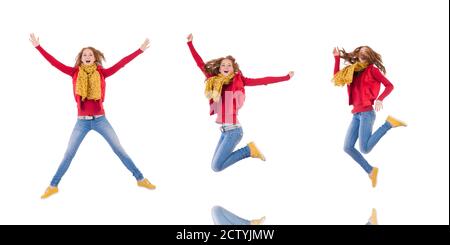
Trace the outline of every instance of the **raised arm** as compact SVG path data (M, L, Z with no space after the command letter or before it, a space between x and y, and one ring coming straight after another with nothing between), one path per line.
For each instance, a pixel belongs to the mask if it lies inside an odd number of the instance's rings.
M140 47L140 48L131 54L125 57L111 67L103 70L103 74L105 78L110 76L114 74L139 55L143 53L149 46L150 42L148 38L147 38Z
M33 33L31 34L30 35L30 39L29 39L32 44L43 56L48 62L62 72L70 76L74 75L75 69L71 67L65 65L59 61L43 49L41 45L40 46L39 38L34 35L34 33Z
M189 34L187 38L188 42L187 43L191 53L197 65L204 74L207 77L211 77L212 75L207 73L205 67L205 63L195 49L192 42L193 40L193 35L191 34Z
M334 74L336 74L340 69L340 53L338 48L336 46L333 50L333 54L335 59Z
M286 81L293 77L295 72L291 71L288 74L288 75L278 77L274 77L254 78L249 78L243 77L243 79L245 86L251 86L266 85L279 82Z

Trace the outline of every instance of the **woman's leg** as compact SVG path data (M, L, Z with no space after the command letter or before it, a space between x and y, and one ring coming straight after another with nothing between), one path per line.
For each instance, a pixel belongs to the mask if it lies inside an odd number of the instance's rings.
M354 114L346 135L344 146L344 151L352 157L368 174L370 174L372 170L372 166L368 163L359 151L354 147L357 140L360 129L360 113L355 113L357 114Z
M56 173L53 178L50 185L54 187L58 186L61 179L68 169L81 143L87 134L91 129L88 121L80 120L78 120L74 128L69 141L67 149L63 158Z
M219 150L220 148L221 150L222 145L225 135L226 134L222 133L218 143L215 150L213 157L213 160L217 154L217 153Z
M359 134L360 148L361 152L365 154L369 153L373 148L386 133L386 132L392 128L391 124L386 121L383 125L378 128L376 132L372 134L373 126L376 116L375 111L371 111L367 112L362 112L361 117L359 130Z
M105 116L93 120L94 125L93 129L103 136L108 143L110 145L114 152L120 159L125 166L133 175L138 181L142 181L144 178L142 174L125 151L121 145L119 140L114 130L108 121Z
M212 163L212 167L213 171L218 172L223 170L241 160L250 157L250 150L248 146L242 148L233 152L233 151L237 145L241 140L243 136L242 128L238 128L223 132L220 140L216 150L216 153L213 158Z

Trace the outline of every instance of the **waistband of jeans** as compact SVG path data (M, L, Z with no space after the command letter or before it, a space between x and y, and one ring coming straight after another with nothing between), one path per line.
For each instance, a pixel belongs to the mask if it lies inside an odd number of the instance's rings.
M94 115L92 116L78 116L78 119L83 120L92 120L105 116L103 115Z
M224 132L236 129L241 128L241 125L239 124L234 124L232 125L222 125L220 128L221 132Z

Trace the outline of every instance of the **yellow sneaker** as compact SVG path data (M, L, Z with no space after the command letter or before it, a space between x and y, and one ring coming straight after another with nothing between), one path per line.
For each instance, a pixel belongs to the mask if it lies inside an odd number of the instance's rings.
M58 191L58 187L49 186L46 190L44 194L41 197L41 199L43 199L47 198L52 195L57 193Z
M137 182L137 185L141 187L147 188L148 189L152 189L152 190L156 188L156 186L152 184L151 184L149 180L145 178L145 179L142 180Z
M395 118L391 116L388 116L386 120L393 128L401 126L405 126L406 128L407 124L406 123Z
M374 209L373 207L371 217L369 219L369 223L372 225L378 225L377 214L375 207Z
M250 149L250 153L252 158L258 158L262 160L262 161L266 161L266 158L264 156L256 146L254 142L250 142L248 145L248 146Z
M265 216L261 217L263 218L251 220L250 223L252 225L261 225L263 224L265 220Z
M377 180L378 170L380 170L376 167L374 167L369 175L370 180L371 178L372 183L372 187L375 188L377 184Z

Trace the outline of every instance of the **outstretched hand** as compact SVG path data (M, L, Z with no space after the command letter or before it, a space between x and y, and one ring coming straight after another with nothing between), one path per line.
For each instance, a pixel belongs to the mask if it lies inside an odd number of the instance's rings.
M291 79L294 75L294 71L290 71L288 74Z
M145 51L146 49L150 47L150 42L148 38L147 37L140 47L141 51Z
M30 37L29 39L33 46L36 47L40 45L39 38L40 37L36 37L34 33L32 33L31 32Z
M333 50L333 55L336 56L340 56L340 52L338 47L335 47Z
M188 42L192 42L193 40L193 36L191 32L187 37Z

